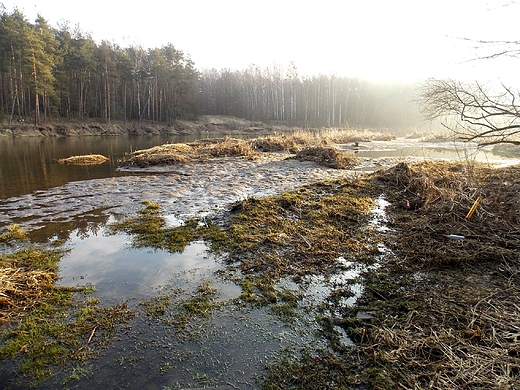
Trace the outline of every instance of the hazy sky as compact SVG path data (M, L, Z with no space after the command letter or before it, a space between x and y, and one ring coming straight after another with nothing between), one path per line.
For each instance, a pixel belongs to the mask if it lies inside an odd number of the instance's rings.
M32 23L38 11L55 27L59 22L68 21L71 27L78 25L83 31L90 32L96 41L107 40L126 46L137 44L146 47L158 47L170 43L191 56L197 68L220 68L243 69L254 63L262 67L275 63L284 65L294 60L301 74L328 74L375 79L415 80L430 77L478 78L516 77L519 66L509 67L507 61L469 61L479 55L473 44L459 38L479 40L520 40L516 35L520 6L519 2L503 0L297 0L184 0L128 2L97 0L78 2L51 0L29 0L7 1L1 0L9 13L17 6Z

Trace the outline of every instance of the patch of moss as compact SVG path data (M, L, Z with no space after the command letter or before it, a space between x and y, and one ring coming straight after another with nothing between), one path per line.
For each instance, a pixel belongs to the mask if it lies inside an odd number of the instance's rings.
M69 367L73 364L81 365L107 343L117 325L129 320L131 314L125 304L109 307L99 307L97 298L89 296L94 290L90 288L55 287L57 266L65 251L58 248L51 250L30 246L11 254L0 254L0 319L5 325L0 336L0 359L13 362L18 367L17 380L22 384L33 386L51 376L63 366Z
M191 219L176 227L165 227L166 223L165 219L161 214L161 209L160 205L154 202L146 201L142 201L146 207L138 212L136 216L128 218L122 221L114 223L109 226L109 231L113 234L121 231L133 236L132 246L135 248L141 248L148 247L166 250L172 253L181 253L185 248L189 244L201 234L197 230L199 222L198 219Z
M27 240L27 236L26 232L22 229L21 229L19 225L15 224L12 225L7 227L7 231L1 234L0 235L0 243L10 243L18 241L23 241Z

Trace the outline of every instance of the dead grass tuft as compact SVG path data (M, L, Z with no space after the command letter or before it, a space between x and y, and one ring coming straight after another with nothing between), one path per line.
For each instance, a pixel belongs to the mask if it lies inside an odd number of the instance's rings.
M337 169L346 169L354 167L357 164L357 160L355 156L352 152L339 150L333 147L310 147L303 149L296 154L295 158L301 161L312 161L324 166Z
M94 165L101 164L109 160L108 158L102 155L96 154L91 155L73 156L68 158L58 159L57 162L61 164L80 165Z
M55 251L49 251L31 248L8 255L0 254L0 323L11 321L18 316L26 312L38 304L40 299L45 296L49 295L53 284L58 278L55 270L59 257L59 253Z
M226 138L223 140L210 145L206 148L202 148L202 149L198 151L202 154L208 154L212 157L218 158L219 157L252 157L256 154L250 142L240 139Z
M393 202L395 215L392 223L402 228L402 233L393 245L394 249L402 253L409 262L446 263L473 262L496 260L518 261L518 250L520 246L520 214L515 211L520 209L520 185L516 179L520 173L520 166L498 169L482 166L457 163L436 163L427 162L411 166L400 164L381 174L379 178L387 187L388 198ZM483 199L471 219L466 219L466 215L479 195ZM455 242L444 237L451 234L462 235L465 239ZM410 209L406 209L405 204L410 204Z

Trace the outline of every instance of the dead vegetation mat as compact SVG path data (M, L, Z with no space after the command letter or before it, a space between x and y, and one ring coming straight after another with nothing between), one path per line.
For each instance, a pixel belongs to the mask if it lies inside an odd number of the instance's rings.
M204 162L214 158L237 157L251 159L255 159L263 153L276 153L283 152L291 154L296 154L296 158L302 161L313 161L321 165L338 169L344 169L352 167L356 161L354 154L348 151L337 150L333 143L314 134L301 132L292 134L270 135L249 140L237 139L227 137L222 139L205 139L190 143L182 143L166 144L143 150L139 150L125 155L120 162L121 166L128 167L141 167L172 165L182 164L192 161Z
M386 249L381 252L345 251L345 247L329 245L331 259L339 254L358 262L373 264L362 273L363 292L354 305L335 307L324 317L328 323L343 327L356 346L351 348L331 341L329 348L292 354L270 364L263 388L270 389L342 388L349 389L520 389L520 240L519 217L520 201L519 166L498 169L479 164L426 162L415 165L400 164L364 179L362 185L373 197L382 196L390 202L385 211L385 224L388 230L346 230L344 224L339 228L346 233L345 243L357 236L360 248L381 242ZM465 218L478 196L482 199L473 216ZM326 223L337 227L333 217ZM457 240L449 239L449 235L459 236ZM374 257L378 257L377 266L373 266Z
M353 310L370 310L377 314L370 322L355 321L346 325L350 336L359 346L359 352L365 367L360 376L362 382L372 384L374 388L395 389L514 389L520 387L520 231L519 227L520 189L518 166L498 169L472 164L438 163L424 163L411 166L400 164L375 176L391 204L387 209L389 230L384 241L392 251L379 269L365 275L365 292ZM471 218L466 218L471 207L479 196L482 200ZM453 233L464 238L456 240L445 237Z

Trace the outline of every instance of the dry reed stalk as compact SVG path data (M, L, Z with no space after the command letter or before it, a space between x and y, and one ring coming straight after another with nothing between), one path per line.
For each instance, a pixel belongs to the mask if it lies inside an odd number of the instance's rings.
M26 311L28 307L34 306L39 298L41 298L57 279L57 275L53 272L39 271L30 271L17 267L2 267L0 270L0 322L6 322L11 320L12 316L23 311Z

